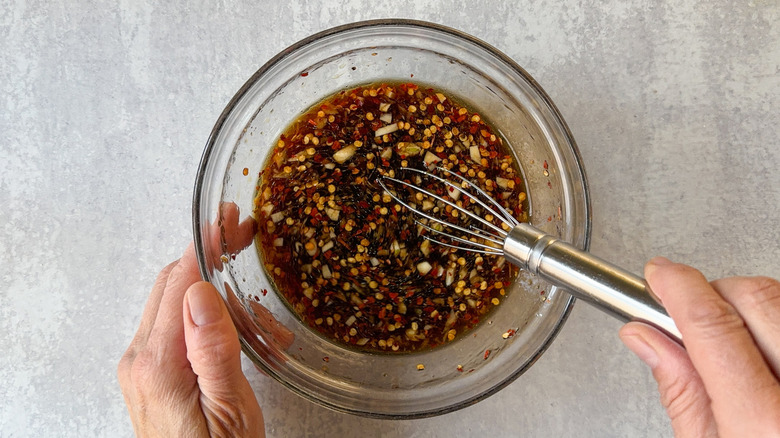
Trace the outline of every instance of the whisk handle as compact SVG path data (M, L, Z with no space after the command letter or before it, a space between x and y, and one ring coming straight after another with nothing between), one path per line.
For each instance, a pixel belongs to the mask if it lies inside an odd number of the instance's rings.
M663 307L653 299L653 295L644 279L543 232L526 223L517 226L509 234L504 244L504 255L508 261L560 287L567 289L576 297L592 303L601 309L624 321L640 321L645 322L661 330L681 344L683 340L678 329Z

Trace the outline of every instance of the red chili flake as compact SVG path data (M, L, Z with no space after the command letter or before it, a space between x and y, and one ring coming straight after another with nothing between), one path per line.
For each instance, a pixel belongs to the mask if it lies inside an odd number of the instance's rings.
M490 355L491 351L489 349L485 351L483 358L485 360L487 360Z
M546 171L548 168L548 163L545 159L543 163L543 167Z
M303 77L307 77L309 73L308 72L304 72L303 74L302 72L300 76Z
M328 361L329 363L329 356L324 356L322 359L323 361L327 363Z
M457 371L462 373L464 370L463 371L463 366L461 365L457 365Z
M268 291L267 289L262 289L261 292L262 295L265 296L267 295Z

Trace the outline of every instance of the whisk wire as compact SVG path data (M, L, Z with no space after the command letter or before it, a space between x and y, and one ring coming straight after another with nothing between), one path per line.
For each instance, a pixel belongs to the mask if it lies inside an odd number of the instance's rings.
M443 167L437 167L437 169L447 173L458 178L475 190L500 211L500 214L495 211L483 202L477 197L468 192L464 191L462 188L458 189L467 194L472 199L495 216L503 219L513 227L519 225L519 222L502 206L492 197L472 182L464 177L450 170ZM453 185L448 181L435 175L429 173L423 172L451 186ZM410 170L417 171L417 169L407 168Z
M509 233L492 223L466 209L459 206L453 202L445 199L429 191L414 185L398 179L390 177L384 177L387 179L411 188L425 195L442 202L457 210L457 211L470 217L497 231L503 238ZM432 174L412 168L401 168L401 170L411 170L436 179L448 186L453 190L458 190L483 205L482 203L471 194L460 187L444 179ZM436 220L445 225L450 226L451 222Z
M502 255L503 251L499 248L477 242L475 242L449 234L431 227L418 221L416 221L419 225L433 233L445 236L452 240L464 243L469 245L478 247L484 249L478 249L471 247L464 247L446 243L439 240L435 240L428 236L422 236L426 239L431 241L448 247L487 254Z
M414 213L429 220L452 228L467 234L490 241L499 245L503 245L503 239L499 239L453 224L442 219L426 213L410 205L398 197L395 193L388 189L381 179L376 182L394 199L394 200ZM412 188L420 191L421 193L428 194L433 197L449 203L449 201L444 200L437 196L423 190L418 187L395 178L387 177L383 177L383 178ZM440 233L452 237L454 237L446 233ZM506 234L502 229L501 231Z

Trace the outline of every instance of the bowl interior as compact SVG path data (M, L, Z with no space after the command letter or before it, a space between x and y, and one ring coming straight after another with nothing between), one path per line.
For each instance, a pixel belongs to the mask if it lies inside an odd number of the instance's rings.
M325 340L302 324L276 293L264 271L254 240L248 239L240 222L251 218L257 178L280 134L301 112L335 92L360 85L386 81L412 81L443 90L485 116L509 143L522 169L530 200L531 222L540 229L586 249L589 235L589 209L586 183L574 142L557 110L531 77L506 57L486 44L453 30L424 23L404 21L363 22L329 30L298 43L270 61L245 84L220 117L205 150L196 184L194 208L195 236L203 275L221 291L237 324L245 354L276 379L303 396L337 410L371 416L399 418L435 415L462 407L491 394L513 380L537 359L557 332L572 304L571 296L522 272L501 305L467 337L428 351L410 354L386 354L357 352ZM238 220L226 213L225 206L237 207ZM514 336L502 336L511 329Z

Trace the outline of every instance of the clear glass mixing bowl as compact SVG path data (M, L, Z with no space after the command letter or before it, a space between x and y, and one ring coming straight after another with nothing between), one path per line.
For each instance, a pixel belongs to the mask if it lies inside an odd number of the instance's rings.
M523 373L547 348L569 313L574 299L568 294L522 272L499 307L469 335L428 351L409 354L372 354L344 348L322 338L304 325L279 297L264 270L254 241L252 213L257 177L280 133L304 110L339 90L380 81L414 81L445 90L487 118L508 142L523 170L529 194L532 224L543 230L587 250L590 232L590 210L586 179L574 141L558 110L532 77L505 55L484 42L458 31L429 23L404 20L380 20L350 24L318 33L288 48L261 67L234 96L217 121L203 153L195 185L193 211L195 244L203 277L214 284L225 299L238 328L244 353L265 372L299 395L338 411L383 418L407 418L437 415L468 406L498 391Z

